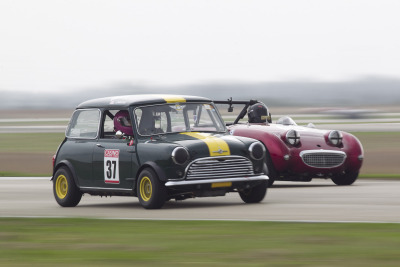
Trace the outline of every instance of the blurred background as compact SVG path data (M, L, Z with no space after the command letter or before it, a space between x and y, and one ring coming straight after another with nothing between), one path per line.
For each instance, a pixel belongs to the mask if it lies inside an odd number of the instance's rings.
M362 176L399 176L400 172L395 159L400 151L398 143L400 128L400 37L398 33L400 1L344 0L326 1L314 0L255 1L223 0L211 1L171 0L167 1L155 0L142 1L126 0L105 1L98 0L65 1L59 0L1 0L0 8L0 175L51 175L51 158L63 136L68 120L76 105L88 99L116 95L150 93L163 93L197 95L223 101L231 97L235 100L259 99L270 107L274 121L282 115L290 115L300 125L312 122L319 128L350 131L363 142L366 156Z

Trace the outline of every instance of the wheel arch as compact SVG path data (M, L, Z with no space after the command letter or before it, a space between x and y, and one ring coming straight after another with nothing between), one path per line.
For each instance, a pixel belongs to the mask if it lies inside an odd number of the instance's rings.
M157 175L160 181L161 181L165 182L167 179L166 175L162 168L156 163L152 161L148 161L143 164L142 165L138 170L136 176L136 182L139 177L140 174L144 169L149 168L153 170Z
M287 160L286 162L283 157L286 155L290 155L290 151L289 149L283 141L275 135L273 134L268 133L264 133L263 138L258 139L264 146L266 150L266 157L269 156L272 165L275 171L280 171L285 168L286 168L287 164Z
M265 149L264 166L265 167L267 172L266 174L269 177L268 186L272 186L272 185L279 176L275 166L275 164L272 158L269 150L267 146L262 142L261 142L263 145Z
M362 155L364 154L364 150L362 145L358 138L352 134L346 132L342 132L344 141L345 145L346 143L346 147L345 149L353 153L353 154Z
M66 160L62 160L64 161L60 161L54 168L51 180L52 181L54 180L54 176L58 169L60 169L62 167L66 167L71 173L75 183L78 188L80 187L79 180L78 182L77 176L75 170L75 169L72 164L68 161Z

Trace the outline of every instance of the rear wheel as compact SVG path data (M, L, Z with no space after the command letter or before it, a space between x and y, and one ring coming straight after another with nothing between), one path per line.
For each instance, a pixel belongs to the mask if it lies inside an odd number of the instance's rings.
M140 204L146 209L157 209L161 208L164 204L167 198L167 192L165 186L160 182L158 177L156 173L151 169L147 168L142 171L139 176L137 183L137 195L139 199Z
M80 202L82 195L79 189L76 185L72 175L69 169L65 167L60 167L56 172L54 176L53 183L53 193L56 200L59 205L65 207L72 207L76 206Z
M249 189L245 189L245 190L239 192L239 194L242 200L246 203L256 203L261 202L264 198L266 194L268 185L268 183L267 181L263 181L262 183L256 186Z
M359 172L345 172L344 174L338 175L331 178L333 182L337 185L350 185L354 183L357 180Z

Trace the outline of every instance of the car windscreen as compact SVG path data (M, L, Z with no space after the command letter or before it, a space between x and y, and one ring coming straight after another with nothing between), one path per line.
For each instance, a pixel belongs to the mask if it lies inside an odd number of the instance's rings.
M225 132L226 130L224 123L217 110L212 103L175 103L173 104L166 104L149 106L139 107L134 110L137 128L140 135L149 135L167 133L192 132Z

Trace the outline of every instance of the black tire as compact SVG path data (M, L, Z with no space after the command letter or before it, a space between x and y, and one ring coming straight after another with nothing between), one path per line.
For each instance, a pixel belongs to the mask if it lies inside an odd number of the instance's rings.
M268 182L266 181L258 185L249 189L246 189L238 192L242 200L246 203L257 203L261 202L264 198L267 192Z
M278 176L274 166L268 150L266 148L265 161L267 168L267 173L266 173L269 178L268 183L268 187L271 187L275 181L277 177Z
M346 185L350 185L354 183L357 179L359 174L358 172L346 172L346 173L339 175L337 175L331 178L333 182L337 185L341 186Z
M152 169L146 168L140 174L137 183L137 194L139 201L143 208L148 209L159 209L163 206L167 199L167 191L165 185L160 182L158 177L156 173Z
M54 176L53 183L53 193L56 200L59 205L63 207L75 207L80 202L82 195L81 191L79 189L76 185L73 177L70 171L67 167L60 167L56 172Z

